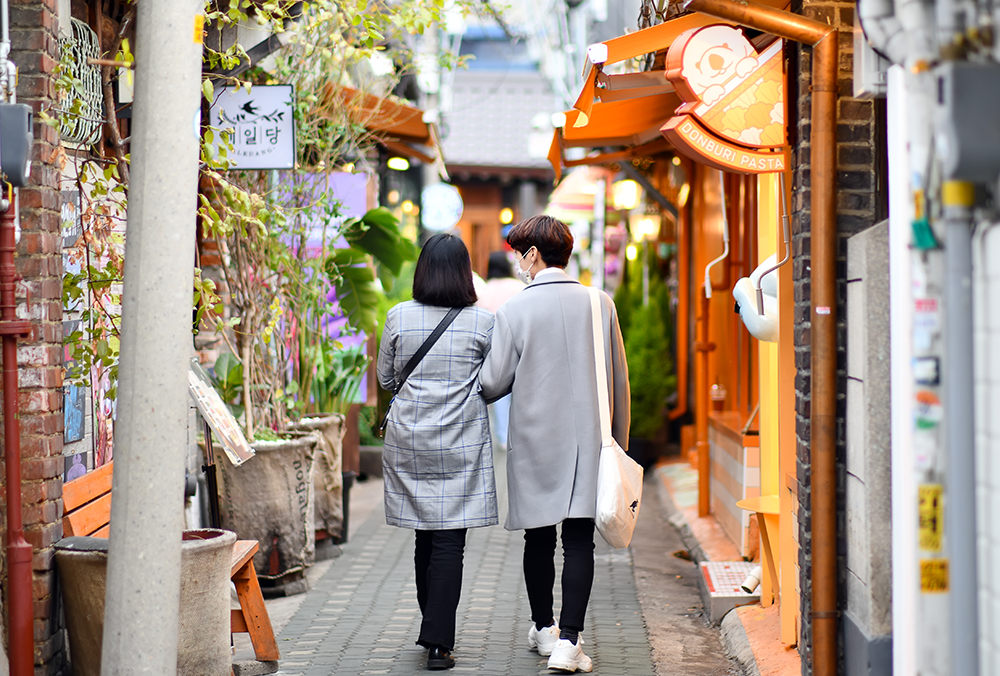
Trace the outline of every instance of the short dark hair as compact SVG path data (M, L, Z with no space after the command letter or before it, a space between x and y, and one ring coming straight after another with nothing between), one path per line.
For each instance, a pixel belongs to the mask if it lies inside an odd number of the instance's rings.
M487 273L487 280L498 278L508 278L513 276L511 262L506 252L502 251L494 251L489 254Z
M507 236L507 241L511 248L523 255L533 246L537 249L543 261L547 266L564 267L568 264L573 248L573 236L569 228L565 223L545 214L531 217L512 227Z
M447 233L433 235L424 245L416 265L413 284L413 298L424 304L447 307L465 307L473 305L478 299L474 288L470 255L461 237Z

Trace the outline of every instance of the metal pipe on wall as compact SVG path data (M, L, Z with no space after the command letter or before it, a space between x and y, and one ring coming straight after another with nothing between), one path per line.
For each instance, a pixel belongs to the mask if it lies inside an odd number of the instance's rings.
M947 453L945 528L950 555L949 570L953 611L951 615L951 673L973 676L979 673L978 582L977 558L975 452L974 351L972 293L972 207L975 201L974 184L961 181L946 181L942 188L943 222L945 233L945 272L943 319L945 344L943 389L944 399L944 443Z
M2 338L4 443L7 532L6 552L8 572L9 665L11 676L31 676L34 672L33 627L34 611L32 573L32 548L24 536L22 513L21 463L18 396L17 336L30 334L30 324L17 320L15 292L17 277L14 260L15 246L15 204L4 198L5 209L0 217L0 332Z
M837 672L837 643L836 474L837 314L836 264L837 244L835 192L836 182L836 122L838 35L834 27L782 10L774 9L750 2L737 3L730 0L689 0L686 8L812 46L812 93L810 155L811 189L811 314L811 397L810 438L811 444L812 596L813 676L834 676Z

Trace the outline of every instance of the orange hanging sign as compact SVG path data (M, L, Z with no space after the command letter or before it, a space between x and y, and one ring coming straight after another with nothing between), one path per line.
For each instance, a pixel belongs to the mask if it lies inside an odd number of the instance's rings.
M788 165L787 138L785 120L785 92L781 40L776 40L759 54L740 29L726 25L712 25L686 31L677 38L668 50L666 75L684 102L660 130L677 150L698 162L724 170L742 173L766 173L784 171Z

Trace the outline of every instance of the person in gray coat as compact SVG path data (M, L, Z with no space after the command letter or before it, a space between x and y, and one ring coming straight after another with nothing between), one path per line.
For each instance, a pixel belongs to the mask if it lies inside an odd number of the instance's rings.
M413 299L390 309L383 331L377 364L378 379L383 388L394 392L407 363L451 308L463 308L398 390L389 409L383 456L385 514L388 525L415 529L415 566L418 603L423 617L417 644L428 649L427 668L444 669L454 666L456 616L461 590L466 529L499 523L490 432L486 404L478 391L477 377L491 344L493 314L476 306L470 256L460 237L442 233L428 239L414 269Z
M518 255L516 271L528 278L529 286L501 306L496 313L492 347L480 374L480 386L487 401L512 392L508 439L507 472L509 507L505 527L509 530L525 529L523 568L533 623L528 636L529 647L549 657L548 668L566 671L592 671L592 661L583 651L580 638L594 575L594 539L598 466L601 446L590 295L586 288L563 271L573 249L573 237L567 225L544 214L527 219L512 228L506 240ZM601 309L613 437L627 450L630 409L628 374L623 342L613 300L601 292ZM559 625L553 619L554 562L557 524L561 524L563 549L562 604Z

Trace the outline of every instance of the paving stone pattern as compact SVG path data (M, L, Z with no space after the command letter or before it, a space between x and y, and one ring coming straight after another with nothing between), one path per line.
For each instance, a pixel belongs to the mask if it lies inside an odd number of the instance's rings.
M416 598L413 565L413 531L386 526L382 512L378 509L316 584L277 638L282 657L278 674L289 676L412 674L424 672L424 650L415 645L421 617ZM475 672L484 676L550 674L545 659L527 648L530 613L521 572L522 531L510 532L498 527L470 530L466 550L462 600L459 607L454 673ZM651 651L636 591L630 550L612 550L597 536L595 580L584 637L586 653L594 659L594 672L610 676L654 676ZM560 605L558 580L556 587L556 617Z

